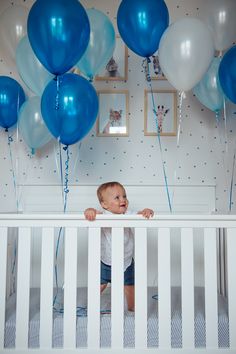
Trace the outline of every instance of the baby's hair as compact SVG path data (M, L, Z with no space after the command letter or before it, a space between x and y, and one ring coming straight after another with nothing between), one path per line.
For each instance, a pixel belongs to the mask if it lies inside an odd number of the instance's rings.
M111 188L115 186L119 186L124 189L124 187L121 183L114 181L110 182L107 182L100 185L97 190L97 196L100 203L104 200L102 200L102 195L104 191L108 188Z

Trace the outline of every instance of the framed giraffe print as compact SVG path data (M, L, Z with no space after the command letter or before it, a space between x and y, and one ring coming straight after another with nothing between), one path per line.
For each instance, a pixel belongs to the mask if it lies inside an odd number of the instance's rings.
M149 90L145 90L144 95L144 136L156 136L159 134L162 136L176 136L177 126L177 92L174 90L153 90L152 92Z

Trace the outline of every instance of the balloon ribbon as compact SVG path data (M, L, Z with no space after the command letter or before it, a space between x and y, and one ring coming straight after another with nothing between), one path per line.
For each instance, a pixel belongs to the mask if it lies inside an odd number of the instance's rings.
M168 185L167 176L164 162L163 155L163 151L161 142L159 125L158 121L158 117L155 103L154 98L153 90L151 80L149 65L151 61L150 58L145 58L142 66L144 67L146 76L146 79L150 87L152 100L152 104L155 122L156 127L157 131L157 137L159 145L160 153L162 164L162 168L164 177L165 185L170 212L172 212L172 207L171 203L169 190Z

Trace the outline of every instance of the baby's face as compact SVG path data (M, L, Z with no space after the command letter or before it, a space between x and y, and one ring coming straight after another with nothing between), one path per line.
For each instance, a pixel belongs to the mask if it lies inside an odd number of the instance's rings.
M109 187L103 192L102 197L103 201L101 202L101 206L105 209L113 213L118 214L124 214L126 211L128 207L128 201L127 199L125 189L118 185L117 186Z

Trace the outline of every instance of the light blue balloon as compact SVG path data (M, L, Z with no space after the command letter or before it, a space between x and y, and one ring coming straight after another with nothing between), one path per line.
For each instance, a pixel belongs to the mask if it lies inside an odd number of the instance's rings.
M28 99L22 106L19 113L19 117L18 121L19 131L23 138L24 142L32 149L32 153L36 149L38 149L42 147L50 141L53 137L47 128L42 117L41 110L41 98L36 96L35 96Z
M199 101L209 109L217 113L217 114L223 109L224 101L224 94L221 88L219 79L218 75L219 65L220 67L221 58L217 57L219 58L214 58L208 70L200 82L194 87L193 91Z
M85 52L79 61L76 65L82 73L92 80L94 76L100 72L106 65L112 56L115 46L115 31L113 26L109 18L102 12L98 10L94 9L86 9L90 24L90 37L88 46Z
M47 71L37 58L32 49L29 41L28 36L24 36L19 43L16 50L16 63L18 71L22 79L25 83L36 95L41 96L46 86L52 79L55 76L48 71Z

